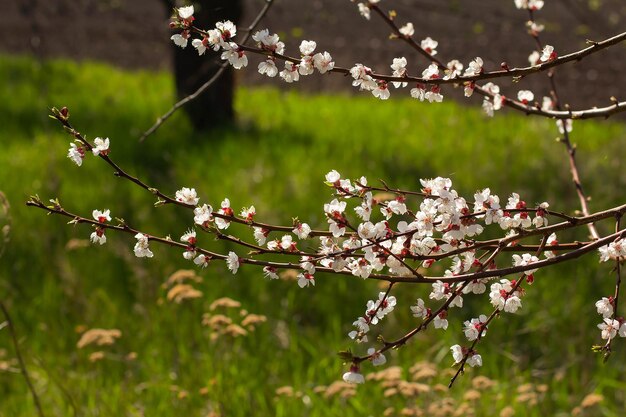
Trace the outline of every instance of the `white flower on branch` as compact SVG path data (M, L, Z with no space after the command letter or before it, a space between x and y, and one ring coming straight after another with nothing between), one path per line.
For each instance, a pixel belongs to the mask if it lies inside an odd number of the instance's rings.
M367 303L365 316L369 321L370 324L375 325L388 314L392 312L396 305L397 301L395 296L390 296L383 292L379 292L379 297L377 301L369 300Z
M531 91L527 90L520 90L517 95L519 101L526 105L527 105L532 102L533 98L534 100L534 95Z
M368 6L364 3L358 3L357 7L358 5L359 12L365 19L370 20L370 10Z
M264 245L266 241L266 239L270 231L267 229L261 228L263 227L254 226L253 228L253 232L254 238L258 245Z
M317 45L315 41L311 41L303 40L300 45L299 47L300 53L304 56L311 55L314 51Z
M213 219L212 210L213 212L212 206L205 204L200 207L194 208L194 223L206 228Z
M422 84L418 83L415 88L410 89L410 96L421 101L424 101L426 92L425 86Z
M272 280L279 279L276 268L275 268L271 266L265 266L263 269L264 276Z
M564 120L557 120L556 123L560 134L571 133L573 129L573 123L571 119L568 119Z
M535 215L535 217L532 222L535 227L538 228L543 227L548 225L548 219L546 215L547 213L546 211L549 207L549 203L545 202L544 202L538 205Z
M388 88L388 85L386 81L379 80L377 83L377 87L371 91L375 98L376 97L382 99L380 100L385 100L389 98L390 96L390 92Z
M542 63L541 58L541 54L537 51L533 51L528 57L528 61L530 65L530 66L534 66L538 65Z
M70 143L70 147L68 151L68 158L72 160L77 166L81 166L83 160L85 156L85 152L83 147L82 146L78 146L74 143Z
M409 307L414 317L419 318L423 318L427 317L430 313L429 309L425 307L424 301L420 298L418 298L415 305Z
M134 252L135 256L140 257L146 257L150 258L153 257L153 254L149 247L149 240L148 236L142 233L136 233L135 237L137 241L134 247Z
M361 90L365 90L369 91L373 90L378 87L377 83L371 76L372 70L368 67L361 64L357 64L350 69L350 73L354 80L352 83L353 86L357 87Z
M540 57L540 61L542 62L546 62L554 60L557 58L557 54L554 49L554 47L550 45L546 45L543 49Z
M367 352L368 356L370 356L370 362L371 360L373 366L379 366L384 365L387 361L385 356L374 348L369 348Z
M313 57L308 55L306 55L301 58L301 61L297 66L299 74L304 76L313 74L315 70L313 61Z
M558 241L555 233L551 233L548 237L546 241L546 246L553 246L558 245ZM547 250L548 251L544 251L544 254L545 258L552 258L556 256L556 252Z
M626 246L623 239L619 239L599 248L600 258L600 262L605 262L611 259L616 260L620 260L626 257Z
M515 313L521 306L521 301L519 297L520 294L518 290L511 292L513 288L513 283L507 279L503 279L498 283L492 284L490 290L490 300L492 305L500 310L510 313Z
M236 43L231 42L223 45L224 52L220 55L222 60L226 60L236 69L240 69L248 65L248 59L244 51L240 49Z
M178 8L177 10L178 14L181 19L189 19L194 13L194 7L195 6L191 5L190 6L186 6Z
M199 55L204 55L209 44L209 41L207 37L203 37L202 39L193 39L192 41L192 45L197 51Z
M236 25L232 21L228 20L227 21L217 22L216 25L216 29L220 31L223 41L227 41L231 39L236 36L237 30Z
M281 42L278 35L274 34L270 35L268 29L264 29L259 31L252 35L252 38L256 41L258 46L264 50L274 53L283 54L285 46L283 42Z
M230 200L226 197L221 203L221 207L218 211L218 213L224 216L233 216L234 212L230 206ZM218 229L222 230L227 229L230 225L230 221L226 219L219 217L215 217L215 224Z
M341 180L341 176L339 172L335 170L332 170L326 174L325 177L326 183L330 185L334 185L340 181Z
M251 206L248 208L243 207L240 213L240 217L249 222L251 222L256 214L256 210L254 206Z
M489 225L493 223L497 223L502 215L502 211L500 208L500 201L498 195L491 195L490 188L486 188L481 191L474 194L474 212L485 212L484 220L486 225Z
M478 57L477 57L469 63L467 68L465 71L464 76L473 76L480 75L483 71L483 62L482 58Z
M536 256L526 253L522 255L514 254L512 257L514 266L526 266L539 261L539 260ZM538 270L536 269L529 270L525 271L524 270L524 274L528 276L532 274Z
M485 279L476 279L478 280L473 280L470 282L463 288L462 293L465 294L473 293L474 294L481 294L485 292L486 290L486 283L489 282Z
M423 50L432 56L435 56L437 53L436 49L438 45L438 42L434 40L429 37L428 37L421 41L420 45Z
M466 363L472 367L478 367L482 366L482 358L480 354L472 353L468 358L466 362Z
M240 261L238 256L235 252L231 251L230 251L226 259L227 266L230 271L234 274L236 274L240 265Z
M608 298L604 297L595 303L596 309L597 309L597 313L603 316L603 318L608 318L612 316L614 311L613 306L614 301L613 297Z
M97 227L95 231L90 235L90 241L95 244L97 243L98 244L102 245L106 243L107 239L105 234L104 233L104 229L100 227Z
M310 273L306 272L305 272L298 274L298 280L297 282L299 287L302 288L308 287L310 285L315 286L315 282L314 275Z
M432 63L431 65L424 70L423 70L422 74L422 78L427 79L435 79L439 78L439 68L436 63Z
M290 61L285 61L285 69L280 72L280 76L285 82L290 83L297 82L299 79L299 73L297 65Z
M455 364L460 363L463 359L464 356L463 349L460 345L456 344L457 345L454 345L450 348L454 361Z
M447 311L443 311L437 315L434 319L433 322L435 330L436 329L441 329L445 330L448 328Z
M90 235L90 241L95 244L99 244L102 245L106 243L107 239L105 233L105 228L96 225L95 231ZM102 211L98 210L93 210L92 216L98 223L103 224L111 220L109 208Z
M414 27L414 26L410 21L403 26L399 28L399 32L403 35L407 37L409 37L413 36L415 32Z
M473 318L469 321L465 321L463 330L465 335L469 341L475 341L479 336L481 337L485 336L486 332L486 326L487 316L481 315L477 318Z
M106 156L109 152L109 147L110 143L109 138L101 139L103 138L97 137L93 140L95 145L92 149L92 152L94 156L102 155Z
M515 4L515 6L519 9L526 9L534 11L537 11L543 8L544 4L544 0L514 0Z
M355 321L351 324L357 329L349 332L348 336L353 339L359 343L365 343L368 341L367 334L370 329L369 323L365 317L360 317Z
M322 74L326 73L334 68L335 64L331 56L328 52L324 51L323 53L316 53L313 57L313 64L316 69Z
M175 195L176 200L185 204L193 206L197 205L199 199L197 196L196 189L184 187L176 192Z
M626 330L623 335L623 333L620 328L621 326L619 321L608 317L604 319L603 323L598 324L597 326L601 331L601 338L607 340L613 339L617 334L620 329L620 336L623 337L626 335Z
M296 243L293 241L293 237L290 235L283 235L279 244L279 246L282 250L287 251L297 251Z
M360 368L356 365L352 365L349 372L344 373L343 376L343 380L348 383L355 384L363 384L365 381L364 377L360 372Z
M210 259L209 257L203 254L199 254L194 260L194 263L199 266L203 268L207 267Z
M180 239L181 241L190 245L195 245L197 241L196 238L196 234L195 230L191 230L186 231L186 233L182 235Z
M176 34L172 35L170 39L174 42L174 44L182 48L186 48L190 35L188 31L184 31L180 34Z
M306 239L308 238L310 233L311 233L311 229L309 225L306 223L297 222L297 223L292 231L299 239Z
M275 77L278 73L279 72L273 59L268 59L266 60L261 62L258 66L258 72L261 74L265 74L269 77Z
M549 111L554 109L554 103L551 97L544 96L542 100L542 102L541 109L545 111Z
M100 223L105 223L109 221L111 221L110 210L106 209L102 211L98 210L93 210L92 213L93 218Z
M439 92L441 91L440 86L436 85L432 85L430 90L425 93L424 97L431 103L438 102L442 102L443 100L443 95Z
M394 58L391 67L393 70L392 76L396 77L404 77L407 71L406 69L407 61L405 57L399 58ZM409 84L406 82L398 82L394 81L392 84L397 88L401 87L405 87Z
M455 59L450 61L446 64L446 67L444 79L452 79L456 78L462 74L463 66L463 64L459 61Z
M474 351L470 351L468 348L462 347L458 345L454 345L450 348L455 364L461 363L467 354L466 363L472 367L482 366L482 357Z
M528 31L531 36L538 36L545 28L545 26L534 21L528 21L526 24Z

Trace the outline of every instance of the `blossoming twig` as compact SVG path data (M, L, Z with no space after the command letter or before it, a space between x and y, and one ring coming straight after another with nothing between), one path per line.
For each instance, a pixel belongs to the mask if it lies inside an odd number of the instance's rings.
M21 353L19 343L13 322L8 310L2 301L0 301L0 309L3 313L10 333L21 372L27 384L30 393L33 399L39 417L44 417L45 415L38 395L33 384Z
M221 76L228 66L228 62L226 61L221 64L215 74L194 92L177 102L168 111L158 118L154 125L142 134L139 140L140 142L144 141L147 137L153 133L168 119L180 108L189 102L194 100L216 82ZM266 15L272 5L274 0L265 0L265 5L250 25L246 30L246 34L242 40L243 45L250 37L252 32Z
M560 141L566 146L571 175L574 183L583 215L589 215L589 210L587 204L588 198L583 189L576 160L576 151L570 140L570 128L568 128L568 123L571 123L571 117L569 121L567 119L560 121L560 129L563 135ZM561 111L561 104L556 86L555 73L555 67L547 73L551 87L551 93L553 100L553 106L557 111ZM540 39L538 31L531 31L528 32L534 39L539 49L543 49L543 45ZM587 226L593 239L598 239L600 236L593 223L589 223ZM534 13L532 9L528 10L531 25L535 25L534 18Z

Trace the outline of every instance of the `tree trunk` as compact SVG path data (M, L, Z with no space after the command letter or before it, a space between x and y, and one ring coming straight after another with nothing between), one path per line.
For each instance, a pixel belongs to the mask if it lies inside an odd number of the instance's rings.
M234 119L233 101L234 91L234 70L229 67L222 73L221 78L195 99L188 103L183 107L195 128L199 130L206 130L232 123ZM172 44L175 49L174 58L174 71L177 94L179 100L194 92L217 72L221 64L220 53L209 50L201 57L190 45L184 49ZM195 23L199 27L207 30L215 27L215 23L219 21L230 20L238 25L243 11L243 0L198 0L193 2L195 9ZM169 9L168 13L172 13L175 1L171 0L164 0Z

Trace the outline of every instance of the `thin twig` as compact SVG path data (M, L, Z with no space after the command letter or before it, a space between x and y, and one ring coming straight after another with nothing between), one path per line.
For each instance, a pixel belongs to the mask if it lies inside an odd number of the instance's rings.
M451 276L432 276L428 277L419 275L409 277L386 274L371 274L368 278L390 282L415 283L431 283L437 280L450 283L485 278L499 277L556 264L579 257L626 235L626 229L597 240L593 241L570 252L527 265L522 265L511 267ZM517 239L534 235L547 236L556 231L574 228L578 226L626 213L626 204L621 206L593 214L580 219L578 223L565 222L529 231L522 235L515 235L496 240L499 246L503 246ZM58 205L47 206L36 197L32 197L25 205L39 208L52 213L72 218L71 224L86 223L103 228L116 230L134 235L141 232L124 224L118 226L105 224L70 213ZM282 269L304 269L299 263L282 263L239 257L240 263L261 266L269 266ZM176 242L168 238L158 237L146 234L149 240L187 250L188 244ZM205 255L212 259L226 260L229 256L194 247L196 251ZM335 271L331 268L321 268L315 268L321 272L327 272L340 275L352 275L351 271L347 270ZM465 252L472 249L468 247L460 251ZM488 241L491 245L495 241Z
M578 167L576 161L576 152L575 147L571 143L565 120L560 121L563 132L563 136L561 141L566 147L568 155L568 160L573 183L574 183L583 215L589 215L589 211L587 203L588 198L584 192L580 178ZM561 103L558 92L555 79L555 68L552 68L547 74L550 82L553 101L557 111L561 111ZM598 240L600 236L594 224L589 222L587 226L592 238ZM530 32L540 50L544 47L538 33ZM531 22L534 22L534 16L533 11L529 9L529 17Z
M551 61L530 67L509 69L489 72L484 71L476 75L451 78L442 78L426 79L414 77L389 77L371 74L373 78L389 81L415 81L422 84L468 83L480 80L504 77L519 77L547 70L551 70L564 63L572 61L579 61L584 57L597 51L616 44L626 40L626 31L600 42L588 41L592 46L557 58ZM607 118L613 114L626 110L626 101L622 102L614 100L612 105L601 108L594 107L589 109L572 111L546 110L505 97L501 97L503 105L522 112L528 115L538 115L560 120L573 119L586 119L596 117L603 117ZM377 4L368 3L368 7L373 10L392 28L395 36L404 41L419 53L438 66L440 70L445 70L446 66L442 60L433 56L426 51L410 36L403 35L393 19L388 16ZM494 99L494 94L476 84L473 90L480 95ZM342 69L335 67L341 73Z
M464 373L464 369L468 359L471 355L475 354L475 346L481 341L483 336L483 332L495 317L499 315L502 310L496 307L484 323L482 323L478 335L464 355L460 363L456 372L449 382L448 388L451 388L458 376ZM510 291L507 292L507 297L515 293L521 285L526 277L524 273L513 286ZM535 254L538 256L547 243L547 236L544 236ZM505 306L508 298L505 298L504 304Z
M66 398L69 404L72 409L73 414L75 417L79 415L79 411L77 406L72 396L67 388L51 371L40 358L35 357L34 359L38 366L44 370L52 382L56 385Z
M0 301L0 308L5 316L8 327L10 333L21 372L26 382L33 399L36 408L38 413L39 417L45 417L38 395L34 387L22 356L17 336L13 322L8 310L2 301Z

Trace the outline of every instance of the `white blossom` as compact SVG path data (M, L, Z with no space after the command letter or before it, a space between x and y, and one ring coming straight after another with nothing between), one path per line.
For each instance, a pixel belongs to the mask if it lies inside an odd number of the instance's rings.
M101 139L103 138L98 137L93 140L95 145L92 149L93 156L97 156L101 154L106 156L109 152L109 147L110 143L109 138Z
M403 26L402 27L401 26L399 30L401 34L407 37L411 37L415 33L414 26L410 21Z
M184 187L180 190L176 191L175 195L176 201L181 202L185 204L196 206L199 200L197 196L196 189Z
M134 252L135 256L140 257L146 257L150 258L153 257L153 253L149 248L149 239L147 235L140 233L136 233L135 237L137 241L134 247Z
M84 150L83 148L78 146L74 143L70 143L70 147L68 151L68 158L72 160L77 166L81 166L82 165L82 161L85 156Z
M236 274L240 265L240 261L238 256L237 255L237 254L232 251L230 251L226 259L227 266L230 271L234 274Z

